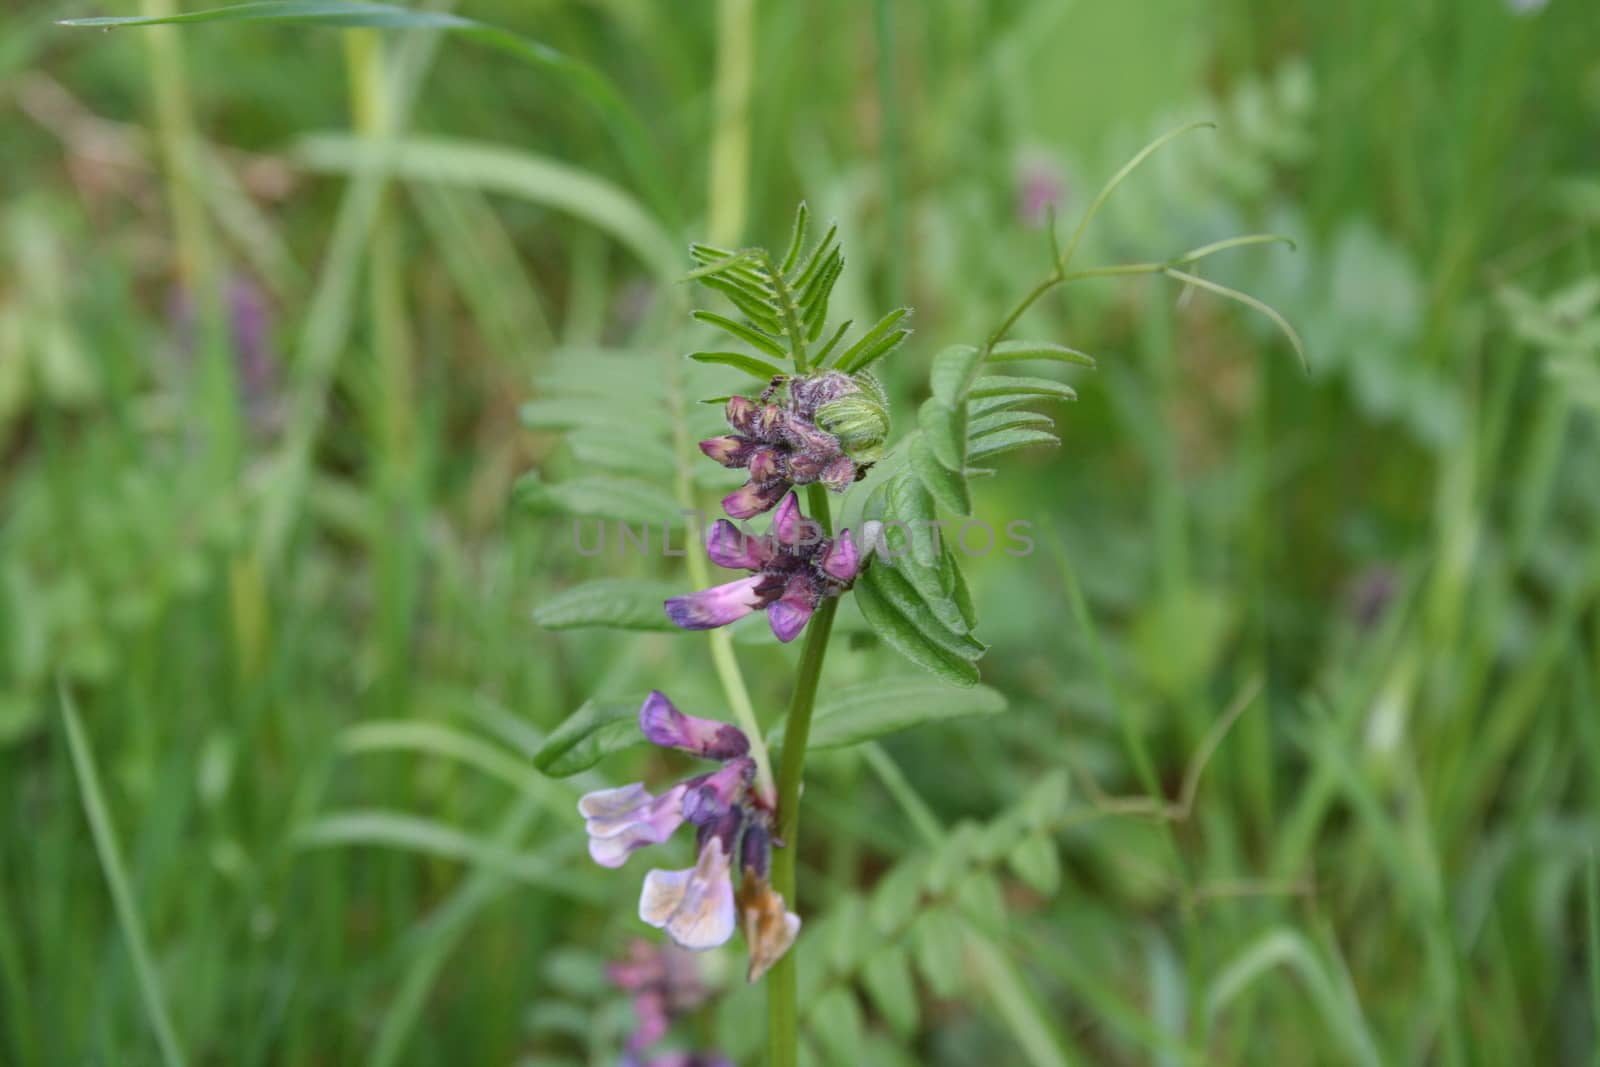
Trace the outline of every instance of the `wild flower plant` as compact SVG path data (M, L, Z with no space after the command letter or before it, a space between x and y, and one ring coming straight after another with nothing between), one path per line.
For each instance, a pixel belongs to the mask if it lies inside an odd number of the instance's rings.
M761 381L759 392L722 398L730 433L698 442L701 453L724 467L748 471L748 482L721 500L725 513L704 533L707 556L721 567L751 571L750 576L666 599L663 606L670 622L686 630L714 630L761 610L782 643L806 633L788 712L775 784L756 772L771 761L756 721L746 714L737 726L682 714L658 691L638 710L638 727L650 742L723 762L723 767L651 795L641 783L590 793L580 802L597 862L619 867L634 849L663 842L685 823L696 826L696 861L685 870L650 870L642 887L638 915L684 949L700 950L723 944L740 930L748 946L750 982L770 972L769 1050L772 1064L793 1064L796 1045L795 977L786 954L800 935L803 922L794 905L800 782L822 666L840 599L854 592L867 623L890 647L956 686L973 686L985 646L974 637L977 620L956 553L936 536L940 511L971 515L970 480L994 473L979 463L1014 449L1058 442L1046 415L1016 410L1039 399L1074 399L1072 388L1053 378L984 373L1023 360L1094 366L1092 358L1057 343L1012 340L1008 336L1029 307L1057 285L1087 277L1157 273L1262 309L1300 342L1276 314L1251 298L1181 269L1224 249L1281 239L1259 234L1222 241L1163 262L1067 271L1085 227L1118 182L1162 141L1130 161L1093 203L1062 252L1050 217L1051 271L980 345L953 345L933 357L929 396L917 411L916 428L890 448L890 404L870 368L903 345L910 308L895 309L848 344L849 321L827 330L829 296L845 262L833 227L808 251L809 214L802 204L785 254L694 244L692 277L728 300L739 318L704 309L692 313L750 351L693 353L695 360L734 368ZM617 721L585 709L550 739L555 755L591 741L593 760L628 741ZM862 533L834 529L830 495L844 493L863 482ZM770 528L760 535L737 523L771 512ZM907 709L897 709L882 729L905 726ZM873 736L872 724L860 724L859 736Z

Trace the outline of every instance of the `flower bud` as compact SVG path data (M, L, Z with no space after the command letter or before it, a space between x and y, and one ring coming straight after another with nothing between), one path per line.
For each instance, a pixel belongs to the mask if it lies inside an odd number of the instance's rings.
M863 374L856 379L860 387L854 392L834 400L818 408L815 415L816 425L837 439L840 449L858 463L874 462L881 457L891 424L886 394L871 375Z
M731 427L743 434L749 435L753 432L754 418L759 405L747 397L733 396L726 402L725 417Z
M699 441L699 449L708 457L727 468L738 468L746 466L752 454L752 443L746 438L735 435L726 435Z
M751 480L758 483L768 482L782 475L778 450L770 446L757 446L749 454L748 466Z

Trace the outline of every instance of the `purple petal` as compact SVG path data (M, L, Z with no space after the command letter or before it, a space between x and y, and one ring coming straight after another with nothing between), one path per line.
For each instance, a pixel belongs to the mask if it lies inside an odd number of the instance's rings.
M749 434L753 430L758 406L755 402L746 397L734 396L727 401L725 416L730 426L744 434Z
M782 438L795 450L819 457L819 462L824 462L839 454L839 443L836 437L807 420L796 415L789 415L781 423Z
M745 757L732 760L721 770L687 783L690 787L685 796L684 811L686 820L695 825L703 827L715 822L721 815L728 811L747 788L754 775L755 765L753 760Z
M683 714L660 691L652 691L641 707L639 718L640 729L651 742L661 747L673 748L710 759L723 760L736 760L748 753L749 743L742 731L730 724Z
M818 481L834 492L843 492L855 481L856 469L852 460L845 456L840 456L828 464L818 476Z
M754 594L755 587L764 579L757 575L694 593L669 599L664 602L666 613L674 624L687 630L705 630L725 625L745 616L760 607L760 598Z
M780 598L768 606L768 620L774 634L782 642L788 643L802 630L815 610L819 597L815 578L807 573L795 574L788 581Z
M753 420L753 434L758 440L772 441L778 438L786 418L784 410L776 405L763 405L755 414Z
M740 519L750 518L770 509L788 488L788 483L781 479L764 485L750 482L723 498L722 505L726 513L733 518Z
M699 825L696 837L697 847L703 848L706 842L714 838L720 841L724 849L731 857L746 819L746 808L741 805L734 805L723 810L720 814L712 815L702 812L701 818L708 820Z
M762 880L767 878L770 870L771 850L771 832L761 820L754 820L746 830L741 845L741 865L746 876Z
M642 783L632 783L624 786L590 792L579 799L578 810L587 820L610 818L636 810L653 799Z
M781 475L778 450L771 446L756 446L750 453L748 463L751 481L760 483L769 482Z
M767 610L769 623L774 634L780 641L786 643L793 640L803 629L814 611L812 606L780 600L770 605Z
M710 559L720 566L733 569L758 570L769 558L770 552L764 538L750 534L726 519L719 519L707 534L707 552Z
M860 559L850 531L846 529L839 532L822 556L820 563L822 570L831 577L843 582L852 581L858 572Z
M806 520L800 509L797 494L790 492L778 507L773 518L773 533L779 544L793 546L800 545Z
M621 867L636 849L665 841L684 822L683 801L689 788L682 783L655 799L638 783L617 789L603 790L588 794L579 801L579 809L585 815L591 857L604 867Z
M791 478L798 484L806 484L818 480L826 466L835 457L833 452L813 452L797 450L790 453L788 460L788 468Z
M745 437L734 435L726 435L699 441L699 448L708 457L726 467L733 468L744 467L749 463L753 444Z
M633 1051L640 1051L661 1040L666 1035L670 1024L666 997L659 989L639 993L633 1000L635 1020L635 1032L628 1038L627 1047Z

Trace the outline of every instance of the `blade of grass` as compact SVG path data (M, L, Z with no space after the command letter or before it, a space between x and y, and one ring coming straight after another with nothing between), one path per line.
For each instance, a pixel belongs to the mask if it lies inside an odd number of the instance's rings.
M381 152L353 137L340 134L317 134L303 140L296 149L299 160L316 170L355 175L383 168L390 176L442 185L467 187L514 196L570 213L596 226L633 252L662 280L675 280L681 273L681 254L671 236L636 199L615 184L582 169L526 151L501 146L447 138L398 137Z
M1247 989L1276 969L1286 967L1299 976L1330 1033L1345 1044L1352 1059L1366 1067L1381 1067L1382 1062L1358 1005L1346 1001L1340 994L1339 985L1331 979L1311 944L1298 932L1285 927L1267 933L1238 955L1212 982L1206 999L1205 1022L1207 1032L1213 1032L1223 1011Z
M1600 1065L1600 855L1592 851L1585 867L1585 909L1592 1040L1594 1044L1592 1062Z
M291 386L283 444L265 485L257 551L270 571L281 562L308 486L312 453L327 412L328 394L352 327L358 277L380 209L387 178L386 168L376 166L357 175L343 194L332 228L332 235L296 351L295 378ZM428 34L410 34L404 40L391 67L388 85L389 129L397 134L403 129L434 54L436 40ZM442 7L454 0L441 0Z
M993 1006L1027 1061L1036 1067L1067 1067L1071 1063L1064 1036L1051 1021L1047 1011L1027 984L1011 957L978 931L969 927L965 932L967 953Z
M479 868L409 936L416 953L382 1019L368 1062L374 1067L388 1067L401 1061L408 1037L415 1029L442 967L481 911L511 886L511 879L493 869ZM491 838L493 848L511 851L533 823L539 800L533 795L524 797L511 811Z
M536 366L535 356L547 354L556 346L555 334L544 311L547 299L524 268L508 233L483 195L472 190L448 188L432 184L417 184L411 187L420 218L439 252L460 298L464 301L491 353L511 363L516 374L531 375Z
M574 872L566 861L583 845L578 838L558 839L555 845L533 852L516 852L435 820L418 817L408 813L379 810L360 810L331 813L313 820L294 833L294 843L301 848L340 847L363 845L394 848L450 859L491 870L556 895L592 902L604 900L610 893L606 882L585 872Z
M182 1067L187 1061L172 1025L160 977L149 954L134 896L102 790L99 775L73 699L64 684L59 684L58 693L70 755L77 776L81 800L99 860L127 946L146 1014L166 1067Z
M649 194L658 215L676 229L678 214L665 167L657 157L642 123L612 82L598 70L540 42L482 22L440 10L418 10L360 0L262 0L258 2L178 14L67 19L58 23L65 26L103 28L218 22L258 22L319 25L344 28L444 30L523 60L557 78L595 108L617 145L634 178Z

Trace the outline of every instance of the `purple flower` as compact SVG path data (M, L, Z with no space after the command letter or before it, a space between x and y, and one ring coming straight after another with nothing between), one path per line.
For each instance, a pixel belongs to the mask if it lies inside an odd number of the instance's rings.
M684 1051L665 1052L648 1060L641 1060L631 1053L626 1055L618 1067L733 1067L732 1061L714 1053L695 1053Z
M223 296L226 324L235 355L240 393L252 422L260 428L267 428L275 416L274 408L280 400L281 356L274 342L274 316L267 293L249 276L238 276L229 280ZM169 319L178 348L186 355L192 355L198 347L197 313L193 292L184 286L173 291L168 308Z
M714 1055L684 1058L688 1054L679 1052L666 1053L647 1060L639 1059L645 1050L665 1037L673 1021L697 1008L707 999L708 991L702 980L696 955L672 944L654 945L636 938L630 945L626 958L608 965L607 976L615 987L632 994L635 1017L635 1029L626 1042L623 1064L641 1067L658 1067L662 1064L694 1064L710 1067L728 1062Z
M1020 165L1017 181L1017 211L1023 222L1031 228L1038 229L1046 225L1050 210L1060 208L1066 196L1066 186L1059 169L1053 162L1040 158L1033 158Z
M578 806L586 821L591 856L598 864L613 868L622 866L633 851L645 845L664 843L685 820L684 799L690 788L689 783L681 783L659 797L653 797L640 782L620 787L592 792L580 798Z
M665 695L658 691L652 691L641 708L639 720L641 730L652 743L662 747L673 748L709 759L724 761L744 756L749 750L749 741L741 731L732 725L687 715L678 710Z
M708 993L702 980L696 956L671 944L653 944L641 938L635 938L630 944L626 958L607 964L606 974L612 984L623 991L637 993L648 991L658 993L669 1015L679 1015L694 1009L704 1002Z
M713 834L703 843L695 867L679 870L652 869L646 876L639 904L639 917L646 923L666 931L678 945L691 950L704 950L723 945L734 933L736 913L729 858L720 836Z
M822 537L820 529L800 512L797 496L791 492L776 511L771 534L763 538L752 537L727 520L718 520L707 534L707 555L720 566L753 570L754 576L664 601L667 614L676 625L692 631L723 626L757 610L767 611L769 624L780 641L789 642L798 635L823 599L846 590L854 579L862 561L849 530L842 531L834 538Z
M639 728L652 743L721 762L719 769L684 780L656 797L640 783L588 793L577 804L586 821L591 856L604 867L620 867L637 848L665 842L685 822L696 828L697 864L684 870L651 869L644 879L639 906L640 919L667 932L676 944L696 952L725 943L738 925L750 941L752 982L792 944L801 924L767 883L772 845L771 805L752 791L756 768L745 733L728 724L684 714L660 691L651 692L639 712ZM676 1008L671 996L661 999L656 963L635 952L633 960L611 967L612 981L639 994L634 1002L639 1026L628 1050L635 1053L662 1037ZM804 520L793 503L779 513L775 535L794 538L802 533ZM819 547L817 558L837 570L848 560L854 568L854 547L831 550ZM736 902L732 876L734 856L741 865L741 891Z
M726 763L723 770L684 781L656 798L640 783L592 792L581 797L577 808L585 818L591 857L605 867L620 867L637 848L664 842L686 821L702 827L733 805L753 777L754 762L746 757L750 744L742 731L732 725L683 714L659 690L650 692L639 711L640 729L652 743Z
M817 411L826 404L860 391L855 381L843 373L833 371L789 381L787 405L765 403L770 390L759 399L735 396L728 400L725 417L736 433L700 441L701 452L728 468L748 469L751 478L745 485L722 500L726 513L735 519L747 519L772 508L792 486L819 482L840 493L857 478L857 466L834 435L816 426Z
M738 802L746 793L754 776L755 764L752 759L741 757L728 762L722 770L690 780L683 784L688 788L682 803L683 817L692 824L703 829L720 827L728 813L738 810ZM728 840L724 842L731 852L732 841Z

